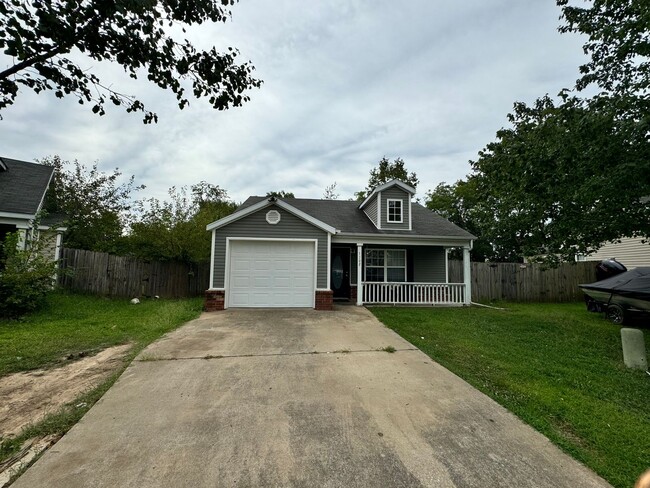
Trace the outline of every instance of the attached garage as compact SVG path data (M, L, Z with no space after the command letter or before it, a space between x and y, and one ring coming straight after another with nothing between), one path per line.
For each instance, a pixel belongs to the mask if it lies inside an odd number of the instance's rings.
M229 238L227 245L227 306L252 308L257 307L314 307L316 283L316 266L317 240L284 240L235 239Z

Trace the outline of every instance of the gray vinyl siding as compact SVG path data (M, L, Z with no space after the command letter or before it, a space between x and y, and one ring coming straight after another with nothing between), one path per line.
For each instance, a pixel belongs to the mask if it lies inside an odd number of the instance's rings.
M392 187L388 189L380 192L381 204L380 219L381 217L381 228L387 230L409 230L409 202L411 195L408 193L397 187ZM387 219L388 199L398 199L402 200L403 212L403 219L402 223L388 223Z
M276 206L272 205L240 219L216 230L214 256L214 279L213 288L224 288L225 278L226 238L231 237L270 238L293 239L318 239L317 272L317 288L327 289L327 265L328 245L327 232L319 229L299 218ZM265 214L272 209L277 210L281 216L280 222L274 225L267 223Z
M445 283L447 278L446 275L446 253L444 248L438 246L432 247L426 246L424 247L413 247L413 281L427 283Z
M363 209L366 214L370 219L376 227L378 227L377 216L377 208L378 200L376 195Z

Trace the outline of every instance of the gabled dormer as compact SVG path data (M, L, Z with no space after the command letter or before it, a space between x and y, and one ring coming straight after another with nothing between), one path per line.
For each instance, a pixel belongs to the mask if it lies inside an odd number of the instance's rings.
M385 230L412 230L411 213L411 200L415 192L414 188L398 180L394 179L386 183L375 188L360 205L359 209L363 210L366 215L378 229Z

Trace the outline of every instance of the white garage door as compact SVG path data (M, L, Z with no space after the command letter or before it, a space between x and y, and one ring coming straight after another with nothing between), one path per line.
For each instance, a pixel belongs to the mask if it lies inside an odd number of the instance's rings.
M314 307L314 277L315 247L314 242L268 241L230 241L230 266L228 288L228 307Z

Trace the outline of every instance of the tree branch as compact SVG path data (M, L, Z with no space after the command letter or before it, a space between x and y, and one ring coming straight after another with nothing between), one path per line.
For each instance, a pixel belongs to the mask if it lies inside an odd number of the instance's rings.
M42 62L58 54L62 54L65 50L64 48L60 47L55 47L41 54L29 59L27 59L19 63L12 66L4 71L0 72L0 80L5 79L12 75L26 68L33 66L34 64Z

